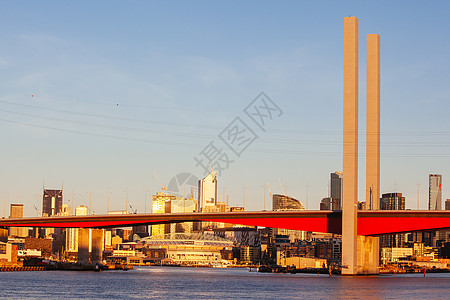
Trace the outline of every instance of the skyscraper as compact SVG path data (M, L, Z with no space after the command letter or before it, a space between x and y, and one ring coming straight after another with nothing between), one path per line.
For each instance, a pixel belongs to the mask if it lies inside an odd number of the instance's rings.
M442 175L436 174L429 174L429 210L442 210Z
M200 180L199 181L199 205L200 203L202 209L208 206L216 206L217 202L217 173L212 170L206 177Z
M171 201L176 199L176 195L167 194L163 192L158 192L157 194L152 196L152 213L172 213L171 206ZM152 225L152 231L151 236L157 236L166 234L171 233L171 225L174 229L175 224L160 224L156 225Z
M79 229L77 228L68 228L66 232L66 250L69 251L74 252L78 251L78 245ZM81 205L75 209L75 215L78 216L83 216L88 215L88 208L85 206Z
M402 196L402 193L387 193L382 195L382 197L380 200L380 210L405 210L405 197ZM405 241L405 234L396 234L392 235L387 235L380 237L380 241L381 247L393 248L394 247L404 247Z
M44 189L43 192L43 201L42 216L53 216L57 215L62 212L63 195L63 191L61 190L56 190Z
M330 183L331 187L330 189L331 205L330 209L333 210L341 210L342 208L342 201L341 203L342 195L342 181L343 173L341 172L336 171L336 172L330 174Z

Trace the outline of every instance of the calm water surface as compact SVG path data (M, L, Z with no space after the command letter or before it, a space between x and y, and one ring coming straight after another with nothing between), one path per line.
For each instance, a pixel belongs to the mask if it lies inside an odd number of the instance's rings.
M424 278L421 274L401 275L388 275L372 277L350 277L304 274L259 274L243 269L232 269L149 267L139 267L131 271L83 272L50 271L42 272L0 272L0 298L46 298L53 299L57 298L72 299L86 298L95 299L117 298L198 299L298 299L349 298L356 299L364 298L387 299L425 298L430 299L450 299L450 274L429 274Z

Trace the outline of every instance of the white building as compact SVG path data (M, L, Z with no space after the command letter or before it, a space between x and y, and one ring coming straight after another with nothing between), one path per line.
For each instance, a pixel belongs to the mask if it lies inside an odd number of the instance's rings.
M202 209L209 206L216 206L217 202L217 174L213 169L210 174L209 174L204 178L200 180L199 181L199 202L202 208Z

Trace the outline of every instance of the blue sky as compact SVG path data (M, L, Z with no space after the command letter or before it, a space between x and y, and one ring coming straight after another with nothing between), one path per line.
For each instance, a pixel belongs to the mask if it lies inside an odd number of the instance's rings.
M88 204L91 192L93 212L105 213L109 190L111 210L125 209L126 189L131 205L140 212L145 211L145 199L161 189L154 171L164 186L179 173L187 172L199 177L203 174L193 159L211 142L228 151L218 136L236 117L240 117L258 136L239 157L230 152L229 156L234 162L219 177L219 193L228 188L231 205L242 205L245 185L245 205L247 210L261 210L264 205L264 188L268 183L273 193L281 193L280 181L289 194L306 203L308 187L308 208L318 209L320 200L327 196L329 173L342 169L342 61L343 17L351 15L359 18L360 60L360 166L359 187L360 200L365 200L364 156L365 148L365 34L378 33L381 37L381 192L404 192L408 208L417 208L417 183L422 210L428 205L428 173L443 174L443 199L447 198L450 155L449 80L450 76L450 5L446 0L427 3L420 1L284 1L280 3L273 1L174 1L169 3L152 1L79 1L75 2L45 1L34 2L0 1L0 136L2 140L0 183L0 198L9 216L8 203L24 202L26 215L35 215L34 205L41 207L42 185L56 189L64 183L64 197L75 205ZM244 108L263 90L284 113L267 123L266 131L262 131L244 114ZM266 208L272 207L267 193Z

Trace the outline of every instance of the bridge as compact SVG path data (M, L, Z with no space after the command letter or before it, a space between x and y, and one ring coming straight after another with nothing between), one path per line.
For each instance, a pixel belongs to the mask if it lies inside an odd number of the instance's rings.
M106 215L71 216L22 218L18 219L0 219L0 227L42 227L65 228L106 228L188 222L217 222L253 226L277 228L327 233L342 234L342 211L255 211L251 212L228 212L206 213L177 213ZM399 211L380 210L376 211L357 211L357 236L378 236L390 234L420 231L432 231L450 229L450 211L426 211L414 210Z

